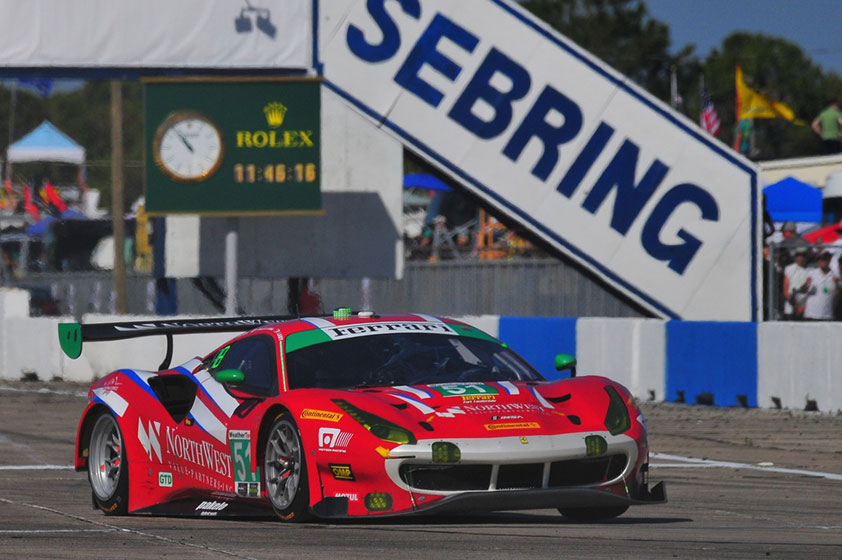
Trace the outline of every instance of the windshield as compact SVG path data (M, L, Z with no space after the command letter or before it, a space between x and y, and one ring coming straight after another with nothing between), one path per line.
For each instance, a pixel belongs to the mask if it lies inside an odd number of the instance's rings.
M403 334L381 334L320 343L293 350L286 355L286 364L290 389L301 388L345 388L460 382L542 380L541 375L498 341L460 336L446 336L438 334Z

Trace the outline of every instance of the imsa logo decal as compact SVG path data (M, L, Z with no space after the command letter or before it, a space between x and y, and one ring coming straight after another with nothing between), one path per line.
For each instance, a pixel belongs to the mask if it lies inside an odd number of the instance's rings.
M355 479L350 464L329 464L333 477L337 480L341 480L354 481Z

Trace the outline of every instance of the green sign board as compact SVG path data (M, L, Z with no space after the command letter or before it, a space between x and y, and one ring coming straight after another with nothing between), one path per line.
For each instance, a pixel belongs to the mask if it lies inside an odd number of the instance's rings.
M311 213L321 211L320 82L316 80L246 79L165 80L145 82L146 209L150 214L265 215L288 213Z

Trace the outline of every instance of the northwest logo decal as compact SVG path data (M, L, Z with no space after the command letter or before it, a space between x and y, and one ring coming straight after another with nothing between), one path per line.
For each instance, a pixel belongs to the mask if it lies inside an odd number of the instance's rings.
M137 435L139 441L143 447L151 462L153 450L159 463L162 463L161 446L158 438L160 435L160 423L156 421L149 421L147 427L144 427L142 420L138 419L138 430Z

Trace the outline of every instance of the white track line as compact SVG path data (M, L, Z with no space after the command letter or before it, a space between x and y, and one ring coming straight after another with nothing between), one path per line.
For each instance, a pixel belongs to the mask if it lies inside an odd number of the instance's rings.
M71 465L0 465L0 471L25 470L74 470L75 466Z
M86 398L88 395L87 391L64 391L45 388L31 389L27 388L23 388L0 385L0 391L29 393L42 394L51 394Z
M794 474L820 478L826 478L831 480L842 481L842 474L827 473L823 472L798 469L792 469L770 466L763 466L751 464L684 457L680 456L653 452L649 454L651 458L678 462L678 464L662 463L661 464L655 463L650 464L650 468L728 468L754 470L790 474Z

